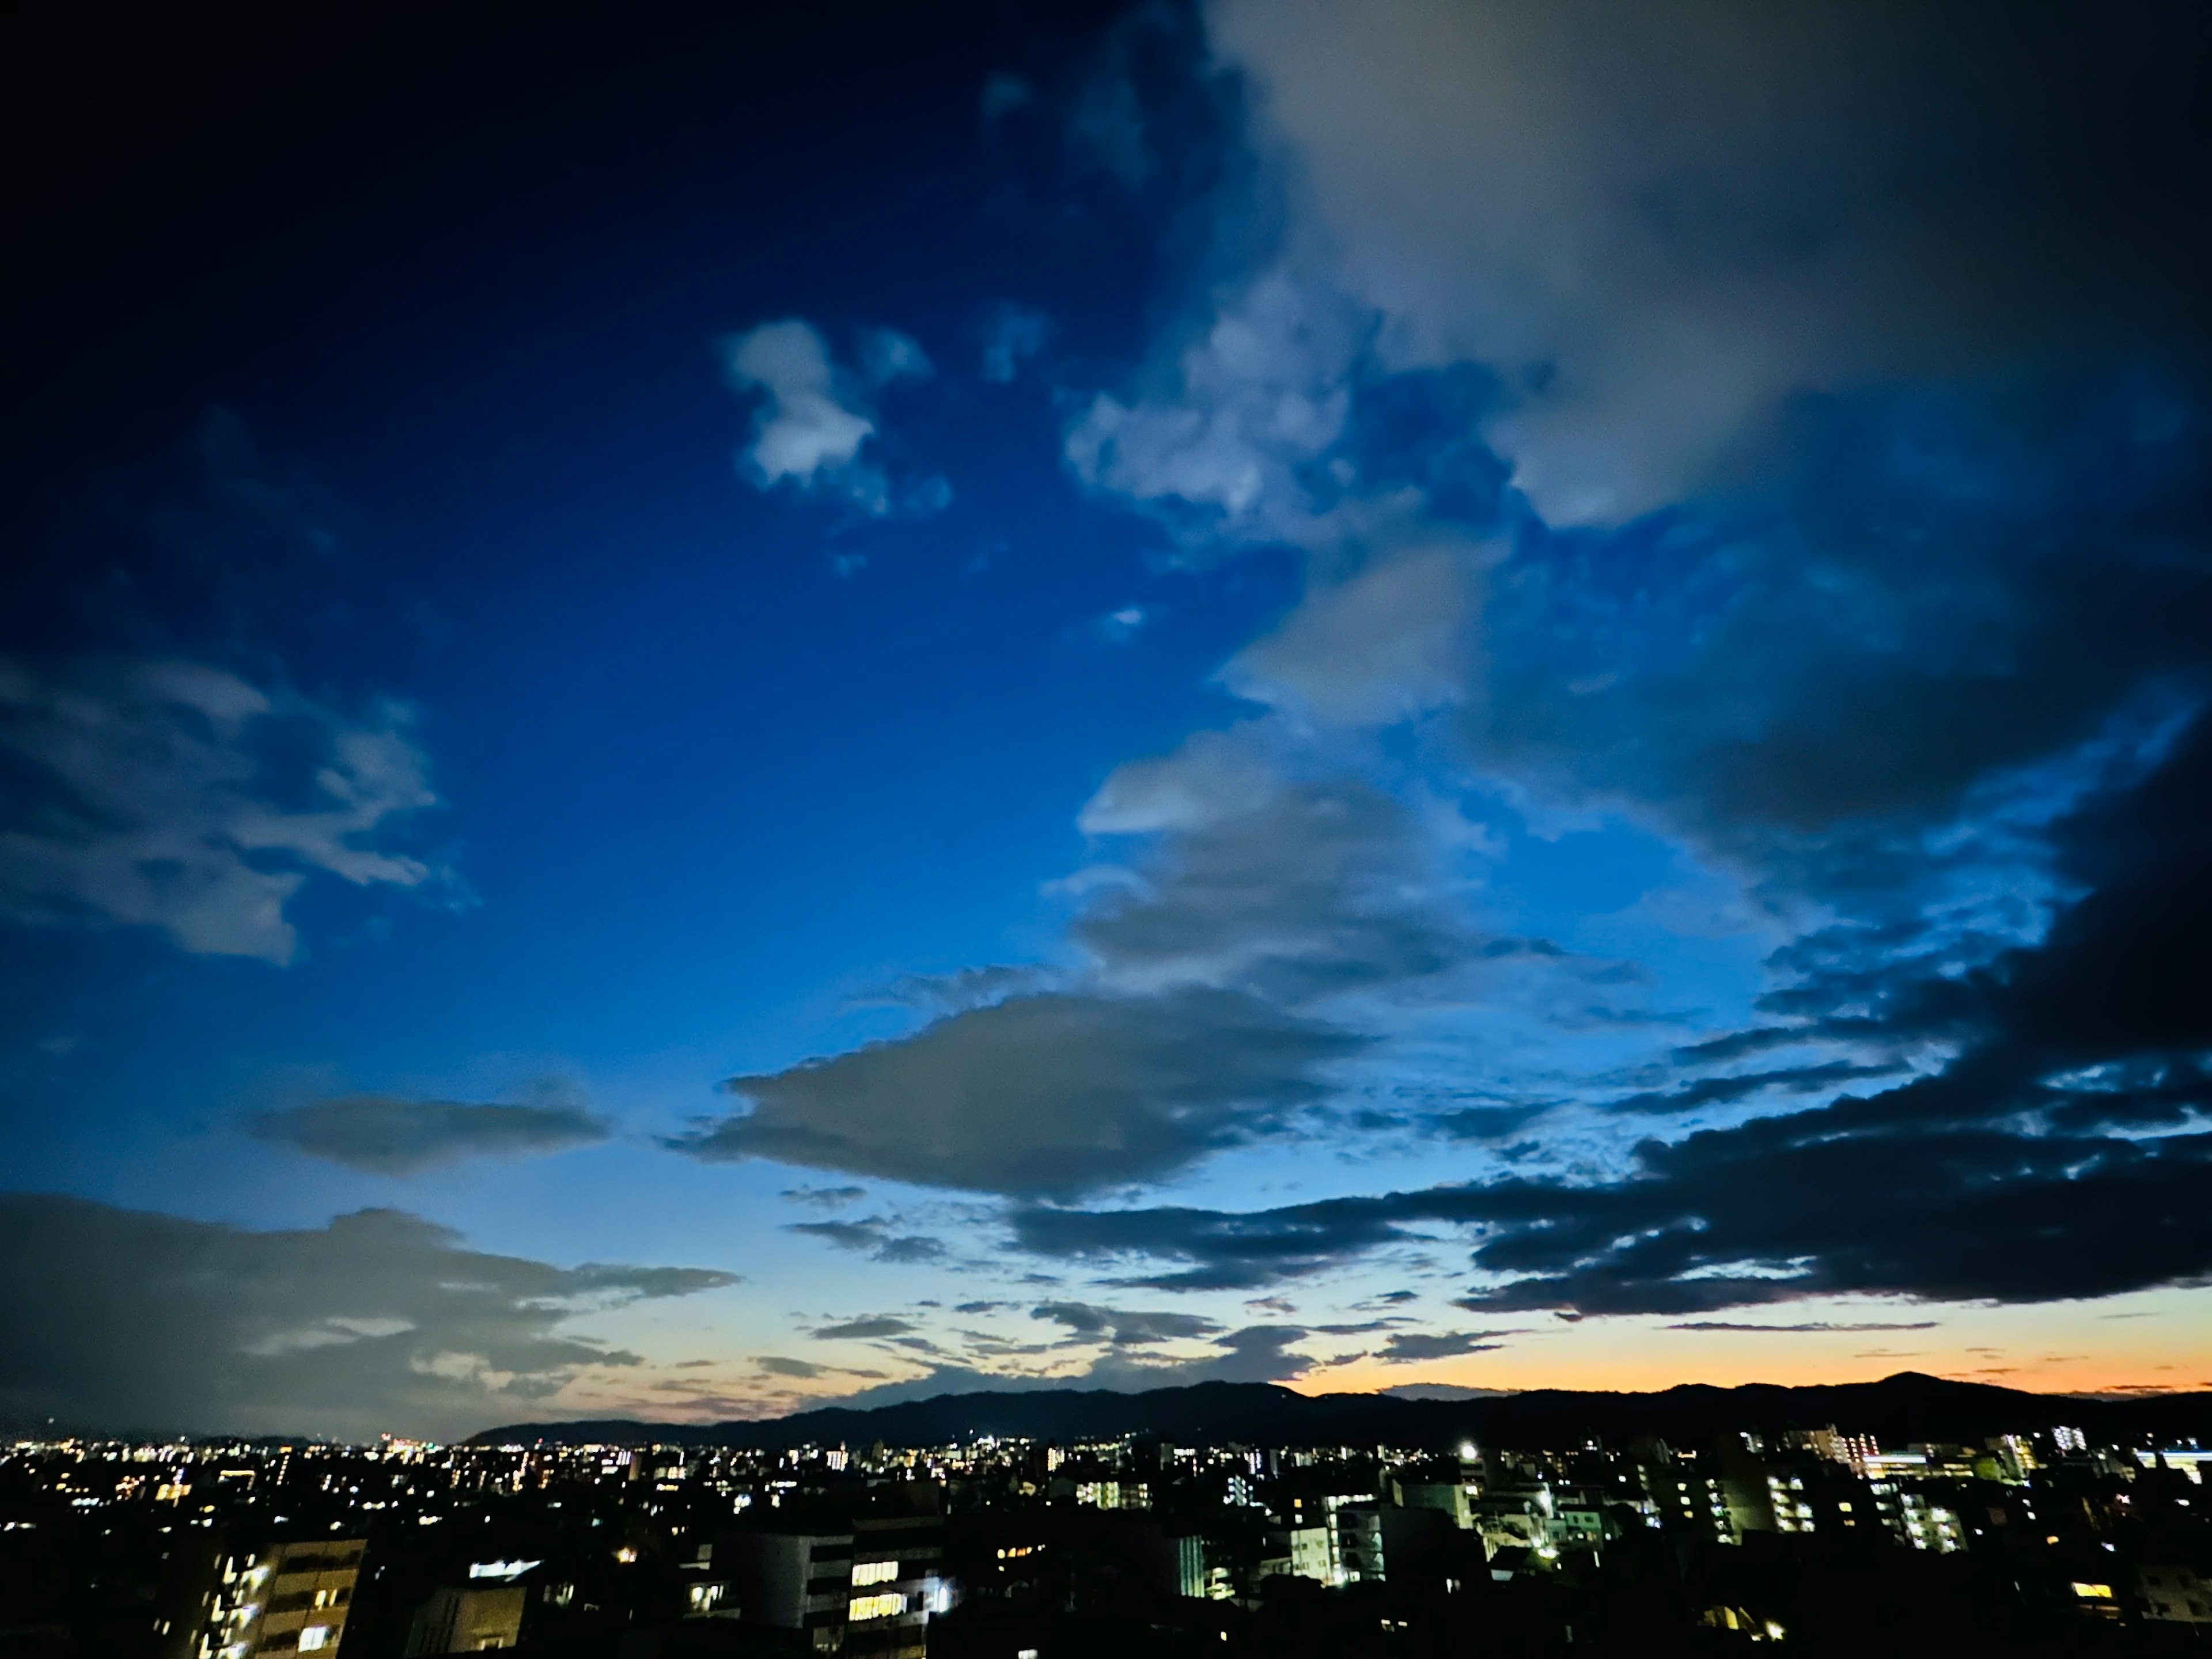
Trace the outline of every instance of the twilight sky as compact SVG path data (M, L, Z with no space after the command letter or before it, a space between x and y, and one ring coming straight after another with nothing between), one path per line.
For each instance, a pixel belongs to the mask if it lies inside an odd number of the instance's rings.
M1839 1381L1908 1368L2053 1389L2212 1386L2212 15L2192 4L1951 0L1217 0L1203 4L818 6L777 21L587 1L550 15L397 0L313 19L109 29L88 14L9 49L0 508L0 1416L135 1426L446 1434L545 1415L750 1416L975 1388L1277 1379L1306 1389Z

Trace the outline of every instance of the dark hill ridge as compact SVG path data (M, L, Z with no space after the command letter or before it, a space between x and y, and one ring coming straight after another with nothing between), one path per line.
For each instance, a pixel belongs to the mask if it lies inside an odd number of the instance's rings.
M508 1425L471 1436L472 1443L658 1443L771 1448L810 1444L927 1446L983 1435L1059 1441L1149 1434L1184 1443L1379 1444L1444 1449L1468 1439L1488 1444L1539 1446L1593 1435L1617 1443L1646 1432L1691 1445L1733 1429L1835 1426L1894 1441L1978 1438L1993 1433L2040 1431L2062 1423L2120 1440L2149 1433L2169 1438L2212 1435L2212 1393L2118 1399L2039 1394L1903 1372L1875 1382L1796 1387L1682 1385L1654 1394L1536 1390L1466 1401L1413 1401L1361 1393L1305 1396L1273 1384L1207 1383L1138 1393L1066 1390L951 1395L866 1410L830 1407L775 1419L693 1425L603 1419Z

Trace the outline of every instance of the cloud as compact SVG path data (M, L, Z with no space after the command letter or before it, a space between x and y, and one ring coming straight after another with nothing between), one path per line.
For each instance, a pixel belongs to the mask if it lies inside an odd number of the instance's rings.
M981 356L981 376L987 382L1001 386L1013 382L1024 361L1038 354L1049 338L1055 326L1047 314L1008 303L996 307L991 318Z
M1792 1323L1756 1323L1709 1321L1674 1322L1665 1328L1696 1332L1788 1334L1839 1334L1913 1330L1935 1328L1939 1322L1929 1321L1893 1322L1815 1322Z
M1054 1302L1039 1305L1031 1311L1034 1318L1059 1323L1079 1338L1096 1338L1119 1348L1212 1335L1221 1329L1218 1322L1203 1316L1168 1311L1130 1311L1069 1302Z
M1176 1263L1143 1282L1189 1288L1244 1286L1322 1270L1438 1225L1467 1230L1480 1283L1458 1304L1469 1309L1685 1315L1843 1294L2026 1304L2212 1282L2212 994L2202 940L2212 934L2212 717L2199 717L2145 777L2086 799L2051 830L2060 874L2082 895L2037 943L2011 947L1967 974L1908 960L1876 969L1880 995L1856 967L1835 988L1861 1036L1917 1040L1940 1028L1960 1046L1939 1068L1876 1092L1638 1146L1618 1178L1505 1179L1239 1213L1180 1207L1090 1211L1030 1205L1012 1216L1016 1241L1042 1255Z
M860 338L860 360L862 371L869 381L878 387L901 379L926 379L934 374L935 368L917 340L896 330L880 328L865 331Z
M1085 811L1085 823L1143 822L1141 801L1157 816L1179 796L1197 809L1182 831L1158 848L1140 887L1109 890L1071 926L1070 935L1120 981L1138 985L1195 981L1239 985L1279 1005L1297 1008L1323 996L1430 978L1471 957L1480 943L1438 898L1439 882L1410 814L1393 798L1356 782L1279 784L1255 804L1246 805L1261 787L1201 745L1194 756L1198 776L1146 763L1139 783L1110 778L1099 796L1115 805ZM1209 796L1225 773L1227 800Z
M787 483L797 489L839 496L871 516L935 512L949 502L950 490L941 477L920 478L896 490L882 464L862 453L881 433L863 391L906 378L924 378L932 372L927 355L911 337L890 330L871 330L861 337L860 372L848 374L833 364L827 344L813 326L799 319L766 322L725 343L725 368L735 389L762 399L754 415L752 440L741 458L746 476L764 491Z
M1066 460L1083 484L1139 505L1162 520L1198 556L1209 544L1226 540L1307 540L1316 507L1304 472L1344 435L1351 408L1348 379L1364 346L1361 320L1346 308L1322 302L1289 278L1270 274L1256 281L1162 373L1170 389L1163 396L1128 402L1109 393L1098 393L1068 428L1063 444Z
M193 954L246 956L286 964L298 948L287 905L313 876L331 876L358 887L425 888L443 878L432 866L390 845L399 822L435 803L404 709L390 704L358 723L289 692L264 690L223 670L187 661L91 659L46 669L0 659L0 757L15 777L10 805L0 823L0 914L23 923L155 927Z
M863 1317L817 1328L811 1334L816 1340L880 1340L910 1335L920 1328L909 1321L897 1316L881 1316Z
M1979 4L1778 9L1730 0L1661 14L1615 0L1400 0L1351 11L1222 0L1206 12L1212 46L1249 82L1255 149L1283 181L1291 247L1313 251L1335 287L1380 315L1385 348L1399 368L1470 359L1495 366L1517 384L1488 431L1545 518L1625 517L1679 498L1711 474L1741 433L1798 390L1957 374L2036 343L2059 350L2093 330L2146 340L2202 317L2201 240L2160 206L2202 192L2208 155L2201 122L2174 130L2160 112L2191 107L2182 45L2164 8L2130 4L2118 17Z
M1389 726L1460 700L1466 686L1466 626L1469 615L1473 575L1465 550L1447 547L1401 553L1340 584L1313 592L1275 631L1244 648L1220 673L1224 684L1241 696L1344 726Z
M856 1220L836 1220L787 1224L785 1231L822 1239L840 1249L863 1254L881 1263L913 1264L942 1260L948 1252L941 1241L924 1236L893 1234L890 1230L893 1224L881 1216Z
M979 97L979 120L987 134L1010 113L1032 105L1036 98L1036 88L1028 79L1015 73L1001 71L987 76Z
M866 1195L866 1188L855 1186L814 1187L804 1186L782 1190L781 1196L790 1201L825 1208L833 1208L860 1200Z
M1837 1060L1796 1067L1697 1079L1667 1090L1642 1092L1608 1103L1607 1110L1624 1113L1680 1113L1711 1104L1733 1103L1771 1091L1784 1093L1806 1093L1875 1077L1893 1075L1905 1067L1894 1062L1859 1063Z
M323 1229L255 1231L46 1194L0 1196L0 1411L116 1429L248 1432L316 1432L362 1439L382 1431L451 1437L535 1406L586 1370L637 1364L636 1357L569 1330L572 1319L631 1302L684 1296L734 1283L734 1274L708 1269L590 1265L569 1268L467 1249L453 1232L397 1210L367 1210L337 1218Z
M1410 1363L1498 1350L1505 1345L1492 1339L1517 1333L1508 1331L1449 1333L1397 1333L1389 1337L1377 1357L1388 1364Z
M1111 645L1125 644L1133 639L1147 622L1147 612L1142 606L1128 605L1102 616L1093 622L1091 631L1102 643Z
M758 1370L767 1376L804 1380L816 1378L831 1372L834 1369L801 1359L779 1356L760 1356L754 1361Z
M404 1176L477 1157L512 1157L543 1154L605 1140L611 1127L582 1106L552 1097L533 1104L471 1103L366 1094L331 1098L297 1107L254 1112L243 1121L252 1137L370 1173Z
M904 1041L881 1042L776 1074L734 1079L730 1085L753 1109L670 1141L675 1149L713 1161L750 1157L971 1190L1066 1194L1161 1175L1212 1149L1247 1140L1321 1096L1316 1068L1356 1048L1356 1040L1234 992L1192 988L1152 997L1116 998L1060 994L1018 997L941 1018Z
M1310 1334L1304 1327L1256 1324L1224 1334L1213 1340L1212 1353L1174 1361L1127 1357L1117 1350L1102 1357L1081 1381L1092 1386L1130 1389L1187 1386L1206 1382L1255 1382L1295 1380L1313 1368L1314 1360L1286 1352L1290 1346Z

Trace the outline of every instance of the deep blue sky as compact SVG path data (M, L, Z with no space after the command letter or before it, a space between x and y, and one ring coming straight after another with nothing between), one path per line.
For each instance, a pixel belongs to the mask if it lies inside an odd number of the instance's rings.
M340 21L25 36L7 293L6 601L0 605L0 1110L9 1154L6 1412L186 1425L450 1431L541 1412L759 1413L856 1390L1269 1376L1317 1388L1845 1377L1901 1364L2084 1389L2200 1382L2208 1159L2202 933L2208 651L2203 232L2170 211L2204 183L2201 19L2142 3L2121 28L2053 8L1990 58L1977 5L1870 13L1431 4L1290 11L1217 6L829 9L775 22L640 8L363 9ZM178 1376L125 1375L149 1320L196 1334Z

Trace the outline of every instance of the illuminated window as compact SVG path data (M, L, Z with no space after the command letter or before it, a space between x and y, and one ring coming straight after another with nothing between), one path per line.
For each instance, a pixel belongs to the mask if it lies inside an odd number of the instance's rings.
M2110 1585L2103 1583L2085 1583L2077 1581L2073 1583L2071 1587L2077 1598L2087 1600L2109 1600L2113 1598L2113 1592Z
M310 1651L323 1649L328 1644L329 1627L322 1626L307 1626L300 1632L298 1645L301 1650Z
M851 1598L848 1607L848 1621L855 1623L900 1615L905 1611L905 1596L893 1592Z
M899 1577L898 1563L895 1561L855 1563L851 1576L851 1583L856 1588L891 1582Z

